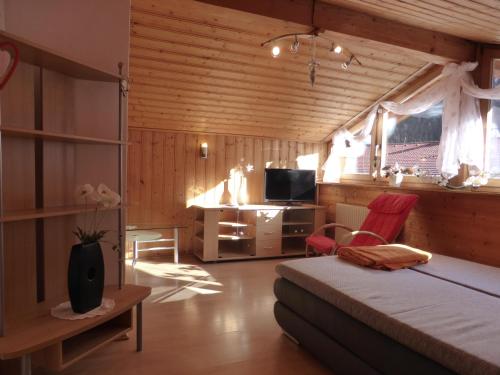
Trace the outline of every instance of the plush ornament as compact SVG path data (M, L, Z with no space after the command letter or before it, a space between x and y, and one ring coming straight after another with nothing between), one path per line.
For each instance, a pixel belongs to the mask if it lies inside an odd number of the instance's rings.
M11 77L15 70L19 61L19 52L16 46L9 42L0 43L0 91L5 86Z

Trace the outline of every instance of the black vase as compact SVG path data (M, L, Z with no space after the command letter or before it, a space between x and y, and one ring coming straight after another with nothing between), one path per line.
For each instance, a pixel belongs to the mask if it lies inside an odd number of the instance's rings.
M84 244L78 244L73 246L71 252L68 271L68 288L71 305L74 312L82 314L100 306L102 302L104 283L104 262L101 248L98 242Z

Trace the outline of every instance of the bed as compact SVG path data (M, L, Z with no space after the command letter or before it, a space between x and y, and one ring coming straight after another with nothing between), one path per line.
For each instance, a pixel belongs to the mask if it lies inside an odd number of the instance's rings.
M438 255L434 256L429 264L392 272L367 269L346 262L336 257L322 257L289 261L279 264L276 269L280 277L275 281L275 292L277 299L275 306L276 319L285 332L338 374L500 374L500 269Z

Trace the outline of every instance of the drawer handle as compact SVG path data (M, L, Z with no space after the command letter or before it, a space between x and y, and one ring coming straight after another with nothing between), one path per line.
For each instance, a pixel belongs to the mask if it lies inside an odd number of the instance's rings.
M264 232L265 235L274 234L274 232Z
M269 249L269 250L274 248L272 247L274 246L266 246L268 247L264 247L264 249Z

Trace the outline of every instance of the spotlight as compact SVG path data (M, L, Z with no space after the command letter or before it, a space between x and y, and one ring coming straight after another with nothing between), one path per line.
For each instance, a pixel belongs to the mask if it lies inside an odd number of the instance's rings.
M334 43L333 42L330 48L330 52L332 52L336 54L338 54L342 53L343 49L341 46Z
M342 52L343 48L339 45L335 46L333 51L337 54L340 54Z
M290 47L290 52L294 54L298 53L299 49L300 43L297 36L295 36L295 40L293 42Z
M272 49L271 53L272 53L273 58L275 58L279 57L279 56L281 52L281 50L279 46L274 46Z
M351 65L354 58L354 57L355 56L351 55L348 61L345 62L341 64L341 68L344 70L347 70L350 66Z

